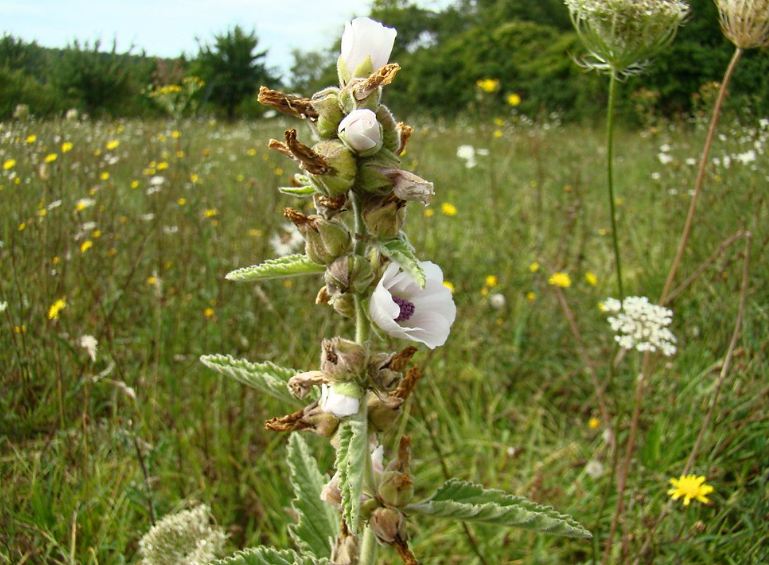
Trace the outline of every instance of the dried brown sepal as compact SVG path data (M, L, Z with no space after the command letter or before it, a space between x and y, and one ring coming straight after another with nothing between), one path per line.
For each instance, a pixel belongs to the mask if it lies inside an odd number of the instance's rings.
M379 87L391 84L401 67L396 63L391 63L382 67L371 75L364 81L354 87L353 92L354 97L358 100L364 100Z
M422 377L422 371L417 367L412 367L406 374L399 384L392 396L399 398L405 401L408 398L415 388L417 383Z
M347 196L343 195L338 197L331 197L319 195L317 199L318 204L329 210L338 211L343 210L347 201Z
M284 216L298 227L313 222L309 217L297 210L289 207L283 209Z
M399 443L397 459L398 471L406 473L409 469L411 456L411 436L403 435Z
M268 148L276 151L289 158L294 159L294 157L289 148L285 143L275 139L270 139L268 142Z
M334 173L334 169L327 163L326 159L314 151L308 146L298 141L296 129L290 129L285 132L286 145L293 157L300 162L307 171L313 174L321 175Z
M397 372L402 372L406 367L414 355L417 351L417 348L413 346L408 346L402 351L394 355L386 366L388 368Z
M325 305L329 304L331 297L328 290L325 285L321 287L316 296L315 303L317 305Z
M407 144L413 133L414 128L403 122L400 122L396 125L400 135L400 140L398 152L399 155L403 153Z
M409 565L418 565L419 562L409 548L407 542L398 535L392 545L396 550L399 556L402 560L404 564Z
M293 413L280 417L275 417L265 421L264 426L265 430L280 432L289 432L303 430L312 427L309 423L303 421L304 413L304 408Z
M262 86L259 91L258 96L259 103L273 108L281 113L302 119L309 119L313 121L318 118L318 113L312 105L311 99L288 94Z

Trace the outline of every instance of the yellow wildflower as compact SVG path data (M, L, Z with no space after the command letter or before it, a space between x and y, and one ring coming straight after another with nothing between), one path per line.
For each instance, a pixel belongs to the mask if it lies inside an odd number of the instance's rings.
M536 301L537 297L536 293L532 291L528 291L530 292L527 292L526 297L527 301L531 303L532 302Z
M14 168L16 164L16 160L14 159L8 159L3 162L3 170L7 171L12 169Z
M140 184L138 180L132 180L130 184L130 188L132 189L136 189L138 188Z
M54 256L51 261L52 266L53 265L57 265L60 264L61 260L59 256Z
M47 163L51 163L55 162L58 158L58 154L54 153L50 153L44 158L44 162Z
M497 127L501 127L504 126L505 122L502 118L498 117L497 117L495 118L494 119L494 123Z
M119 140L112 139L114 140L109 140L106 144L106 149L110 151L112 151L118 148L120 144Z
M254 148L249 148L246 152L247 155L252 157L257 155L257 150Z
M485 285L490 288L492 288L498 285L498 277L495 275L487 275L485 279Z
M24 231L26 228L26 224L27 223L23 222L18 225L18 231Z
M82 253L86 253L87 251L93 247L93 241L89 239L90 240L85 240L80 246L80 252Z
M187 202L186 198L182 197L181 197L177 199L177 204L180 206L185 206Z
M97 229L95 229L91 234L91 236L95 239L99 239L102 235L102 234L101 230Z
M204 309L203 313L206 318L209 319L213 318L215 314L215 310L212 307L208 307Z
M31 134L27 136L26 141L27 144L33 144L37 141L37 137L35 134Z
M70 142L63 142L61 146L61 152L65 154L66 153L70 152L73 148L73 144Z
M169 166L169 165L166 161L162 161L158 163L157 162L157 167L156 167L158 171L166 170Z
M506 100L509 106L515 107L519 106L521 102L521 98L519 94L515 93L511 93L507 95Z
M503 136L503 131L498 129L493 132L493 137L497 139L502 138Z
M154 275L150 275L146 280L146 283L151 286L156 286L158 283L158 277Z
M441 211L444 215L449 216L456 216L458 212L457 207L452 204L447 202L441 203Z
M596 274L591 271L589 271L585 273L585 281L591 286L596 286L598 282L598 278L597 278Z
M185 156L185 152L182 150L178 150L177 152L176 150L175 156L179 159L183 159Z
M171 133L171 137L174 139L178 139L182 136L181 132L177 130L173 130Z
M536 260L529 265L529 270L531 273L535 273L539 271L540 267L540 265Z
M110 178L110 173L106 171L102 171L100 175L100 180L103 181L108 181Z
M263 235L263 231L260 229L256 228L252 228L248 230L248 235L252 237L260 237Z
M435 212L434 213L434 209L426 208L423 212L424 217L429 218L433 217Z
M14 327L14 333L18 334L22 334L26 333L26 325L17 325L15 326Z
M548 284L558 287L563 288L569 288L572 283L570 276L564 272L556 272L551 275L548 280Z
M588 428L592 430L595 430L599 428L601 423L599 418L595 417L591 417L588 421Z
M200 178L198 174L194 173L191 173L190 176L190 181L194 184L198 183Z
M212 218L218 215L218 210L215 208L210 208L204 210L203 214L205 218Z
M60 298L54 302L50 307L48 311L48 319L53 320L58 319L60 313L67 305L65 298Z
M688 506L693 498L700 502L706 504L711 502L706 496L714 491L713 487L705 483L706 478L703 476L692 475L682 475L679 479L671 478L669 482L673 486L668 490L668 494L674 501L682 497L684 506Z
M276 167L274 170L274 174L277 176L281 176L284 174L284 170L280 167Z
M45 208L40 208L39 210L38 208L37 215L39 217L43 217L47 216L47 209Z
M476 86L482 91L486 93L494 93L499 89L500 85L500 80L491 78L480 79L481 80L476 81Z

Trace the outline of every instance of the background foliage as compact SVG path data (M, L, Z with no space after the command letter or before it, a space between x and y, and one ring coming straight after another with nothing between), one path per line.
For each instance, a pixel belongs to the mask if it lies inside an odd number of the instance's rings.
M441 11L428 10L405 0L375 0L369 9L371 16L399 29L393 59L404 67L389 103L402 117L416 114L446 117L479 110L475 80L489 77L501 80L501 90L482 102L484 107L502 111L506 94L516 92L523 98L519 111L533 117L557 112L569 120L589 120L600 114L598 100L605 96L602 82L573 63L583 54L561 0L460 0ZM202 42L194 59L161 60L143 54L117 53L114 47L104 53L98 43L90 47L76 43L65 49L48 49L7 36L0 40L0 76L5 86L0 92L0 118L10 118L17 103L28 103L33 114L43 116L60 115L71 106L91 114L118 117L158 115L158 109L143 97L149 85L163 84L170 78L162 71L172 65L182 74L199 74L208 82L202 111L232 118L260 115L254 96L260 83L275 86L281 82L276 71L269 68L269 51L259 50L256 32L236 27L217 35L210 44ZM691 0L692 14L671 49L656 60L646 75L625 82L626 95L642 89L653 94L657 111L668 116L691 112L697 101L691 97L709 83L720 79L732 49L721 33L713 0ZM769 59L761 52L748 52L736 76L730 106L734 109L749 106L759 113L769 111ZM290 76L282 78L285 86L308 95L334 81L338 41L323 52L296 52ZM626 119L637 122L645 119L644 111L631 102L621 109Z

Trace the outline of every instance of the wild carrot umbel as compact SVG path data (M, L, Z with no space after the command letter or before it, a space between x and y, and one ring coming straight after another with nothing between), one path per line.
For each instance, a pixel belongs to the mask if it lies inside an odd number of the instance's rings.
M234 565L253 559L272 564L277 559L299 563L374 564L378 546L390 546L405 563L417 563L408 543L406 520L421 514L525 528L573 537L590 538L590 533L572 519L548 507L465 481L450 479L430 498L414 503L414 480L411 474L411 441L401 434L394 453L386 455L381 437L399 421L403 404L414 392L421 371L407 368L417 349L411 345L399 353L382 349L385 335L435 349L447 343L457 311L438 264L419 260L404 231L408 203L429 204L435 191L432 183L402 169L400 157L413 129L397 120L381 101L383 87L392 83L401 67L388 62L396 31L367 18L358 18L345 27L338 65L339 85L323 89L307 99L262 87L260 102L307 123L314 141L305 143L297 129L286 130L282 140L271 139L268 147L296 162L302 171L280 192L304 200L302 209L286 208L284 214L304 239L304 250L231 272L226 278L235 281L254 281L297 276L319 277L321 285L314 302L354 322L354 340L336 336L321 339L319 367L303 372L266 362L254 363L222 355L202 356L203 364L294 406L294 412L266 421L267 430L291 433L288 459L295 496L293 507L299 522L289 527L296 551L257 546L225 561ZM333 478L325 479L299 432L307 430L329 439L336 452Z

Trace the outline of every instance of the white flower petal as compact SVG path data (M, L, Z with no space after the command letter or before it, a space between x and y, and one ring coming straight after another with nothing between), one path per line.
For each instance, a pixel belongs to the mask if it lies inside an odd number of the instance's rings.
M323 411L331 413L340 418L359 413L360 399L348 396L335 391L333 386L323 384L322 389L320 407Z

